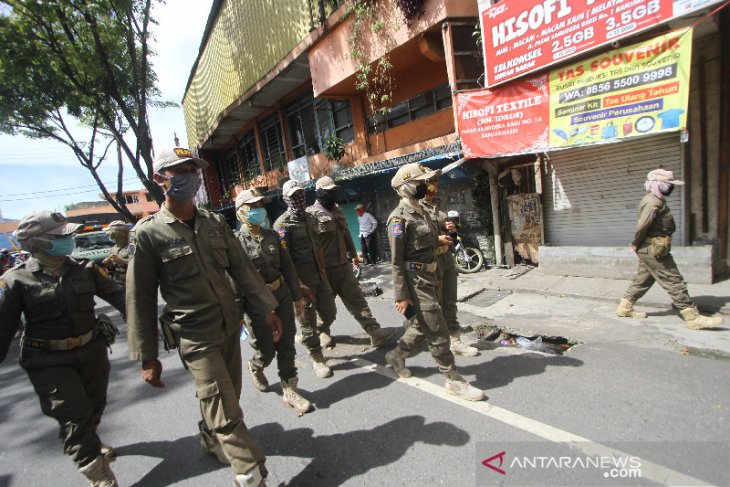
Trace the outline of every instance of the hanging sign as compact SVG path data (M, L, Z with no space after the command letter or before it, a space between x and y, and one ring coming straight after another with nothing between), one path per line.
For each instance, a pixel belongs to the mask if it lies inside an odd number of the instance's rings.
M563 62L589 50L624 38L699 9L718 4L722 0L504 0L491 6L485 1L480 1L480 14L485 64L486 85L490 87L535 71L558 62Z
M457 112L460 135L465 157L486 157L543 151L581 145L611 142L626 138L660 132L680 130L686 127L692 40L692 29L683 29L628 47L609 51L583 61L555 69L546 74L515 81L493 89L457 94Z

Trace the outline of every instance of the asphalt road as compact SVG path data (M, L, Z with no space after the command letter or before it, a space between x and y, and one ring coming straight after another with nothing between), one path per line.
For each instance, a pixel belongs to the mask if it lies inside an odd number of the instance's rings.
M304 349L297 344L300 387L317 409L299 418L293 410L281 406L281 392L274 365L266 371L273 388L266 394L254 390L245 371L242 403L246 422L268 457L269 485L334 486L611 485L730 485L730 389L730 360L683 354L663 345L651 328L634 326L637 335L626 339L610 330L614 323L599 303L575 299L560 300L531 295L504 295L490 301L467 301L460 309L462 325L485 323L486 315L503 325L570 335L572 329L581 342L562 357L495 345L466 336L483 350L478 358L456 358L463 376L487 391L488 401L468 404L443 393L442 379L425 347L407 361L415 376L407 380L395 380L391 370L382 366L385 349L371 349L366 336L338 300L339 317L333 328L337 346L326 354L336 374L331 379L316 379ZM192 381L176 355L161 351L166 389L157 390L140 381L137 363L128 361L123 323L121 336L113 351L109 403L99 432L104 440L118 449L120 456L112 465L122 486L168 486L231 485L231 471L200 450L197 435L198 406ZM38 401L23 371L17 365L17 344L0 368L0 487L38 485L82 486L86 483L62 453L55 423L41 414ZM388 293L368 300L376 317L384 327L401 327ZM676 316L655 317L655 328L676 326ZM612 463L623 457L635 462L613 470ZM582 467L589 461L604 461L601 467ZM243 345L244 360L252 355L248 344Z

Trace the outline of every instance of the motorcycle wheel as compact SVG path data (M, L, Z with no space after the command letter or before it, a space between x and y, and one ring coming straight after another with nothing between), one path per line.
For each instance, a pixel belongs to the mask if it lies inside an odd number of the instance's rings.
M459 272L464 273L474 273L478 271L483 267L484 261L484 256L480 249L472 247L465 247L455 255L456 266Z

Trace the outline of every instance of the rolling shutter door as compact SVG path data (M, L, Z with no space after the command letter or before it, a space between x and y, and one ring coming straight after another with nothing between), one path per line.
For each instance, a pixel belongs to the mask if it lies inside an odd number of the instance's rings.
M676 177L681 178L681 148L677 133L667 136L657 136L586 148L569 149L550 153L543 189L545 232L545 244L557 246L626 246L634 235L638 203L645 194L644 183L648 172L659 167L673 171ZM678 229L672 241L676 245L684 245L682 231L682 186L677 186L668 201Z

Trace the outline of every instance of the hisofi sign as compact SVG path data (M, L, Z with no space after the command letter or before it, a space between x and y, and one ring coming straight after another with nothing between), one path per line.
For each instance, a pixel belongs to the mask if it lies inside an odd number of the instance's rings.
M653 27L657 24L721 2L721 0L504 0L493 5L484 0L479 1L484 51L487 87L491 87L561 61L569 59L589 50Z

